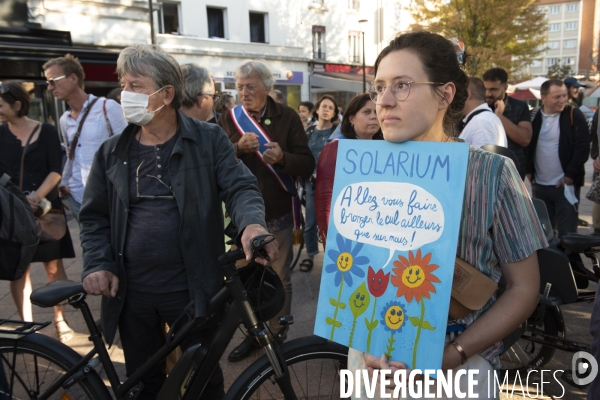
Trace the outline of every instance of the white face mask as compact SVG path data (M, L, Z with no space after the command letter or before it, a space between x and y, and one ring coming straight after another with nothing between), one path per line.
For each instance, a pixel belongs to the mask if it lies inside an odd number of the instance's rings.
M156 110L150 111L147 109L149 101L149 97L159 92L164 89L164 87L149 95L142 93L137 93L129 91L123 91L121 94L121 105L125 119L130 123L142 126L147 125L152 119L155 113L164 107L164 104Z

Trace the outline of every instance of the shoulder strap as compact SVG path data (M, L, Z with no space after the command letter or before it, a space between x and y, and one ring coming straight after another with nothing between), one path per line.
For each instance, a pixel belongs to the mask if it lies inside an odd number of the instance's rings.
M27 150L27 149L34 135L37 131L41 125L42 124L37 124L34 128L29 136L22 153L20 168L19 189L23 190L24 163Z
M69 149L69 159L73 160L76 146L77 146L78 139L80 135L86 119L90 111L95 103L98 99L99 98L94 98L88 105L84 111L84 113L80 122L72 143Z
M491 109L487 108L484 108L471 113L465 122L465 126L477 115L483 112L491 112Z
M107 115L106 106L107 99L105 97L103 104L103 112L106 124L107 130L109 137L109 138L113 136L113 134L111 126Z

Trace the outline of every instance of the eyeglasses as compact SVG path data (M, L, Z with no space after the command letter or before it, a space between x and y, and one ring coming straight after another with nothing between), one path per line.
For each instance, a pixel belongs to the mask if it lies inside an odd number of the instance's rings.
M10 88L8 86L4 85L0 85L0 94L6 94L10 95L14 99L18 101L18 100L15 96L15 95L10 92Z
M217 102L219 100L220 96L220 94L219 94L200 93L196 95L199 96L205 96L212 97L214 102Z
M409 81L395 80L391 85L387 86L381 84L377 84L370 87L368 92L370 97L372 101L376 104L378 103L378 99L383 96L387 88L391 87L393 97L399 101L403 101L407 99L410 93L410 89L412 84L444 85L444 83L434 82L421 82Z
M155 176L150 175L146 175L147 177L155 179L169 190L174 195L170 196L166 196L146 195L140 195L139 190L139 170L145 160L142 160L142 161L136 170L136 190L137 198L163 199L175 199L174 193L172 189L167 185L159 178Z
M47 86L49 87L51 86L55 86L56 82L60 80L65 78L67 76L65 75L55 78L52 78L46 81Z
M256 91L256 87L253 85L237 85L236 89L238 92L242 92L245 88L249 93L253 93Z

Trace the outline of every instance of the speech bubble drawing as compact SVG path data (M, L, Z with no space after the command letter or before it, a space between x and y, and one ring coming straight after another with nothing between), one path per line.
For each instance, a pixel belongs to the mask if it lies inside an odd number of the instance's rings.
M444 229L444 210L437 198L423 188L409 183L389 182L361 182L348 185L341 190L332 207L333 221L339 233L343 236L354 241L390 249L390 254L388 260L383 266L387 266L393 255L395 250L409 250L419 248L440 238Z

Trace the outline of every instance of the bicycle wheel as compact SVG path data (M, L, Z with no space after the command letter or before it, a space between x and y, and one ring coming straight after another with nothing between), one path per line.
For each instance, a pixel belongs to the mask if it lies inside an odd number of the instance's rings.
M502 377L507 373L512 377L517 371L520 373L526 373L530 368L540 369L548 363L553 357L555 350L554 348L530 341L528 338L535 338L545 340L552 343L557 342L553 337L558 336L559 330L559 323L555 313L552 309L546 308L544 315L544 323L540 326L536 326L535 316L538 310L534 314L528 321L528 326L523 336L515 343L510 348L506 349L500 357L502 364L500 371Z
M36 399L75 364L81 359L80 355L70 348L54 339L43 335L34 333L17 340L9 339L0 339L0 399L8 399L12 389L12 399ZM68 389L59 388L57 392L51 395L48 399L65 400L88 399L101 400L112 399L105 385L96 372L92 371L83 379Z
M340 369L345 369L347 364L348 348L316 336L311 336L297 339L283 345L282 349L288 368L293 387L298 399L340 399ZM280 399L284 397L275 381L272 367L265 355L251 365L232 385L225 398L229 400Z

